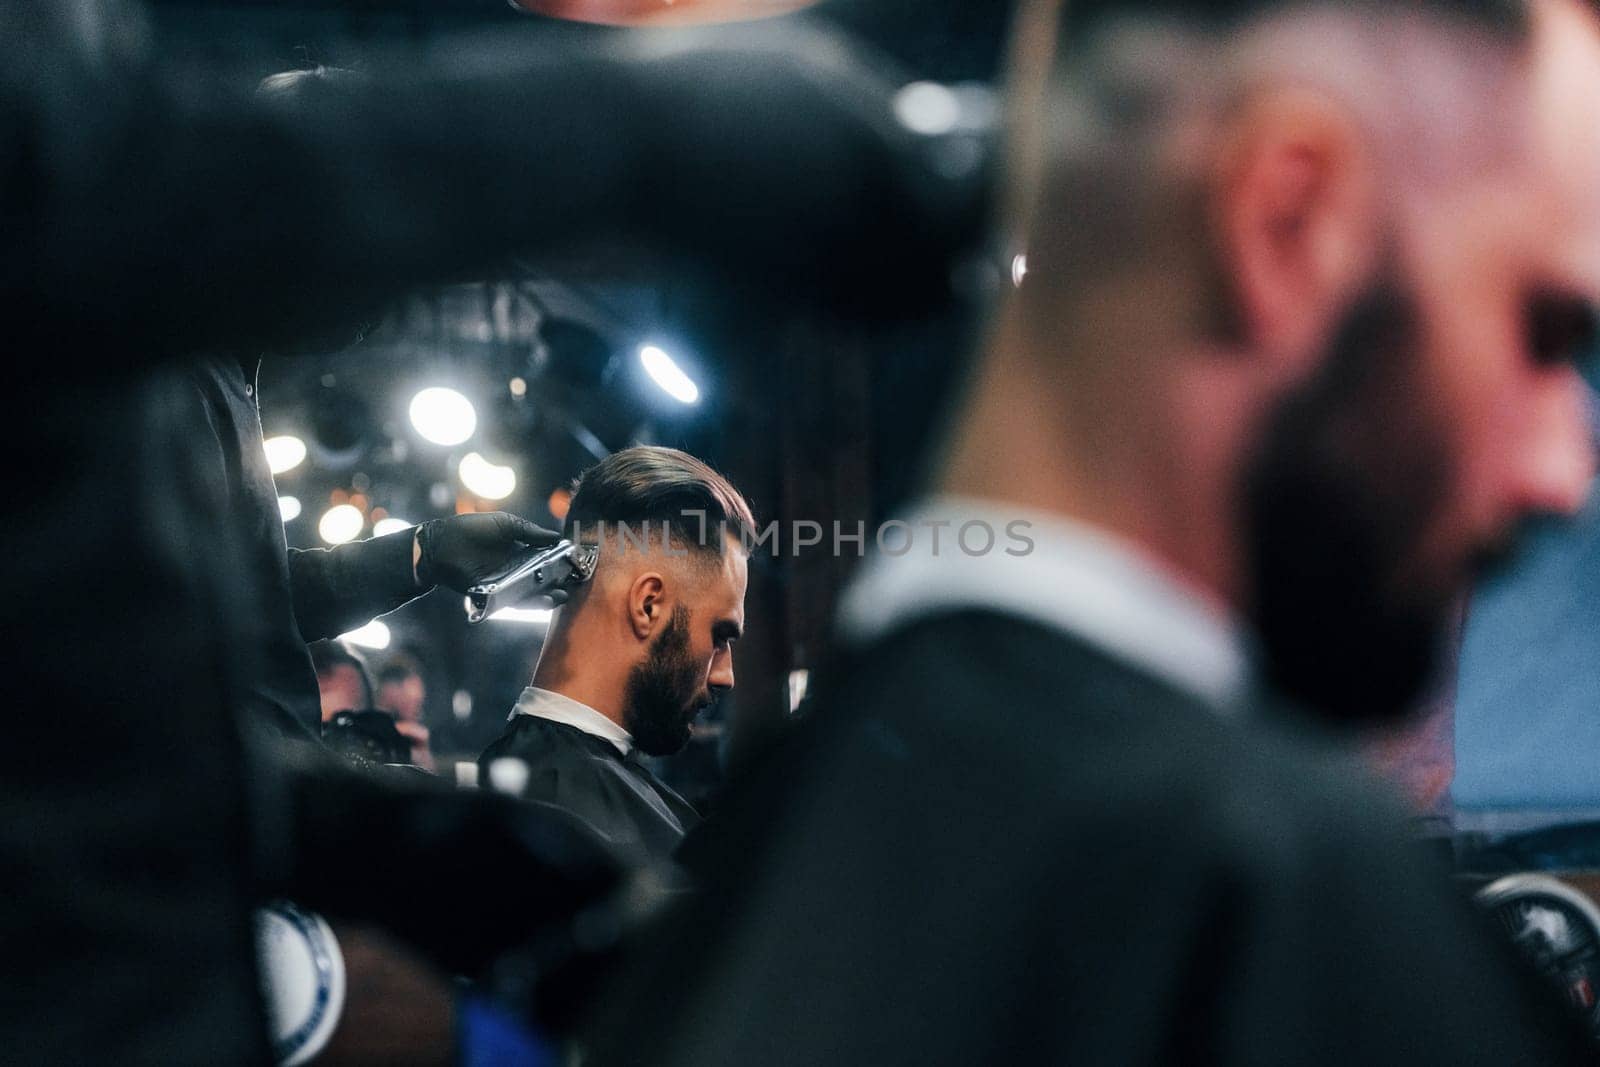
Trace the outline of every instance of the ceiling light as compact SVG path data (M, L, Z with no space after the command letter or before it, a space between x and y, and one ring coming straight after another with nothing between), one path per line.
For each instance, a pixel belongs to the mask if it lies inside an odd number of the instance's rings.
M318 525L319 534L325 542L335 545L342 544L355 540L360 534L365 524L365 517L359 509L349 504L340 504L329 509L321 518Z
M470 401L458 391L442 387L421 389L412 400L409 409L410 418L415 429L426 440L442 446L454 446L466 442L475 431L477 423L476 411Z
M267 458L269 469L273 475L280 475L293 470L303 462L307 455L307 447L304 441L292 435L278 435L264 440L264 450Z
M510 496L515 490L517 482L515 471L509 467L492 464L475 451L462 458L458 470L462 483L468 490L484 500L497 501Z
M673 398L686 405L697 403L700 393L699 387L663 349L654 345L643 345L639 351L641 363L654 382Z
M382 650L389 646L392 634L386 624L379 620L374 620L363 626L340 635L338 639L367 649Z

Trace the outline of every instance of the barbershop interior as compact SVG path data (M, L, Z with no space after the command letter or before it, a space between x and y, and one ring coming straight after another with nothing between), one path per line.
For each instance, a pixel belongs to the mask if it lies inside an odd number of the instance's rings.
M980 1065L1580 1064L1600 1060L1600 232L1600 3L1591 0L0 0L0 297L21 392L0 432L16 458L3 586L14 716L0 781L0 1064L801 1067Z

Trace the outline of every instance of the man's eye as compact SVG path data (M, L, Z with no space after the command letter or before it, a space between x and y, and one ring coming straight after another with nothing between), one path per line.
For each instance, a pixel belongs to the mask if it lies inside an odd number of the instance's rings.
M1547 365L1588 360L1593 357L1600 330L1595 307L1586 301L1571 295L1546 292L1539 292L1530 297L1526 305L1525 316L1529 352L1536 362Z

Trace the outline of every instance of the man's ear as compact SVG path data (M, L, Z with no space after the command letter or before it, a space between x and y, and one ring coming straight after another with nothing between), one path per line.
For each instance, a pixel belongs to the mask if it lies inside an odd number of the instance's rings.
M665 584L660 573L648 572L637 577L630 587L627 603L629 624L638 640L647 640L663 617L663 600Z
M1376 265L1378 209L1372 159L1360 129L1348 111L1320 93L1295 89L1274 91L1247 101L1233 116L1224 135L1211 190L1215 238L1227 292L1235 303L1232 319L1241 335L1235 340L1283 365L1276 369L1298 374L1318 352L1341 311Z

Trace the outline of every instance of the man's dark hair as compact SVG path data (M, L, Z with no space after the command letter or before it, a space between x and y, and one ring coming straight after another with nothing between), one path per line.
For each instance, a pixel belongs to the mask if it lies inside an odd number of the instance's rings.
M371 674L367 664L360 656L339 640L323 640L309 645L312 662L316 675L320 678L328 676L339 666L349 666L355 669L361 680L365 699L364 708L372 708L375 703L375 692Z
M400 655L389 660L378 673L377 682L380 688L385 685L403 683L413 677L421 678L421 671L417 663L408 656Z
M607 529L623 527L636 532L652 532L659 538L664 523L676 543L722 554L725 532L748 544L755 535L755 521L747 502L722 475L691 455L675 449L653 446L639 446L619 451L588 470L575 481L565 526L568 536L592 535L602 522Z

